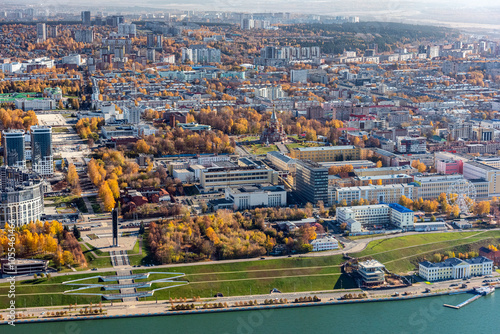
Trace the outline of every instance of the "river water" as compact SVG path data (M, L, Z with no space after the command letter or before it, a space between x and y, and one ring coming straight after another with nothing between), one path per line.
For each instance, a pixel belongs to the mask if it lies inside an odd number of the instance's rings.
M317 306L311 307L203 314L96 320L29 324L19 324L15 327L9 326L0 326L0 334L24 334L28 333L47 334L71 334L102 333L107 334L192 333L244 334L263 333L372 333L437 333L441 334L474 333L500 333L500 290L488 296L483 297L459 310L443 307L443 303L456 305L472 296L467 294L433 297L409 300L342 305Z

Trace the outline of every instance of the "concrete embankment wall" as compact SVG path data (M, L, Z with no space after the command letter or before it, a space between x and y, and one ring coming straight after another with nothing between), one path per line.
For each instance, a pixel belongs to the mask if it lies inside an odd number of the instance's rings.
M39 322L62 321L68 321L91 320L104 319L127 318L137 317L158 316L186 315L191 314L224 312L247 311L283 308L308 307L330 305L336 305L360 303L406 300L413 299L431 297L435 296L450 295L449 291L439 292L405 296L359 299L323 301L319 302L291 303L285 304L258 305L252 306L233 307L213 309L201 309L178 311L157 312L147 313L141 313L117 315L93 315L85 316L63 317L45 318L19 319L15 321L16 324L35 323ZM0 325L7 324L7 321L1 321ZM465 293L473 290L464 290L461 292Z

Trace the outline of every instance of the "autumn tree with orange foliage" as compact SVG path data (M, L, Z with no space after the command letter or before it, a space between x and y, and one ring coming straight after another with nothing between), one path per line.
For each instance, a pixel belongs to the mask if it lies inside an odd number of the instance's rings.
M100 186L98 194L99 194L99 196L103 202L105 211L111 212L115 206L116 202L114 198L113 192L111 190L107 181L103 181Z

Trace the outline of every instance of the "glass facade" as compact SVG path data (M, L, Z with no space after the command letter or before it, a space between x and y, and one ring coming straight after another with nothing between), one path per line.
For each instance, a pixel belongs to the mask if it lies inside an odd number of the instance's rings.
M25 154L24 135L24 131L10 131L3 133L4 149L4 157L6 165L15 167L13 166L21 167L25 165Z

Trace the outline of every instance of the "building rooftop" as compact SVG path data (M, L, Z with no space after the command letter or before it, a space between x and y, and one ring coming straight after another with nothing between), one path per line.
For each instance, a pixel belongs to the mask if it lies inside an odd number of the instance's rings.
M230 188L232 193L249 193L262 191L271 192L281 192L285 191L283 187L281 186L275 186L268 183L267 184L257 185L238 187Z
M330 146L314 147L310 147L296 148L293 150L306 151L323 151L336 150L340 150L355 149L355 146L349 145L345 145L343 146Z
M397 203L391 203L387 205L390 207L390 208L402 213L408 213L413 212L413 211Z
M427 268L445 268L449 267L450 268L464 263L473 264L478 264L490 262L493 263L493 261L485 257L481 256L473 258L463 260L456 258L450 258L438 263L434 263L427 261L420 262L420 266L421 265Z
M288 163L295 160L293 159L288 156L277 151L272 151L267 153L267 155L269 155L281 160L282 161L285 163Z
M498 170L500 169L491 166L484 163L483 163L476 161L470 161L465 163L467 164L465 165L469 165L484 169L485 170L490 170L490 171L494 170Z
M359 262L358 265L364 269L380 269L385 268L385 266L377 260L372 259L363 262Z

